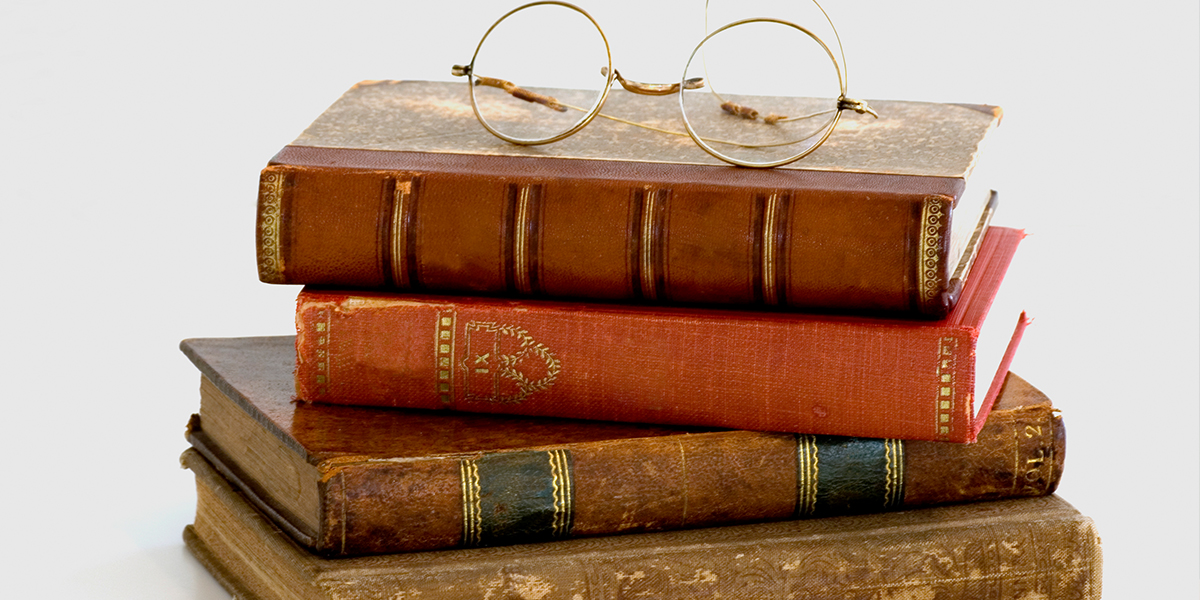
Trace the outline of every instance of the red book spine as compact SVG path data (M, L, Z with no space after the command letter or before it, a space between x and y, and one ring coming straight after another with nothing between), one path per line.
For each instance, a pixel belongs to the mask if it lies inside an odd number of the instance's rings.
M944 321L913 321L694 309L675 309L567 303L303 290L297 300L297 394L301 400L350 404L472 411L885 438L973 441L978 429L974 407L975 344L980 326L1022 233L993 227L984 240L975 267L984 276L970 276L962 301ZM978 418L986 418L988 397Z

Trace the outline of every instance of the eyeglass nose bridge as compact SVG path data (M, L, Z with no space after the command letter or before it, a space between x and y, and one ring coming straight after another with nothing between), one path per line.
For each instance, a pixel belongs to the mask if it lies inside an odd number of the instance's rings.
M625 90L635 94L653 96L664 96L677 93L682 89L686 90L701 89L705 87L705 81L703 77L690 78L680 82L668 84L651 84L638 82L626 79L617 70L612 69L613 78L618 81ZM609 77L609 67L602 67L599 73L603 76Z

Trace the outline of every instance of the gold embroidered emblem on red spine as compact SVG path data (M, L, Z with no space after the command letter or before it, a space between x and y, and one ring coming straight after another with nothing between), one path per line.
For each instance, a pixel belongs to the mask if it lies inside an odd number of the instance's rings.
M472 321L464 327L464 353L459 367L464 371L464 395L466 400L518 404L530 395L551 388L561 369L560 361L546 346L536 341L526 330L510 325Z

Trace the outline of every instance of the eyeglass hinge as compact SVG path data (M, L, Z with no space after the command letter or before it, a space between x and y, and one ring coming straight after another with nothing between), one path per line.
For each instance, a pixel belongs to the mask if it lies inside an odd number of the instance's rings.
M462 65L452 65L451 72L452 76L460 77L467 76L471 74L471 67Z
M869 114L877 119L880 116L868 105L866 101L847 98L843 96L838 99L838 110L852 110L860 114Z

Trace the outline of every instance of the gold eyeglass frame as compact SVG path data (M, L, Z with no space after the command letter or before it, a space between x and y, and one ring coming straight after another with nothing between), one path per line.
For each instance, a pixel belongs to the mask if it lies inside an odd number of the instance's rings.
M456 76L467 76L472 106L475 116L482 126L495 136L508 142L519 145L541 145L559 141L577 132L587 125L598 115L611 87L615 74L613 69L610 45L601 27L591 15L578 6L558 0L541 0L517 7L507 12L489 27L480 40L468 66L454 65L451 73ZM568 129L550 138L526 139L512 137L493 127L482 114L476 100L475 87L479 84L472 80L474 73L474 66L480 52L491 33L509 17L521 11L540 5L556 5L576 11L589 20L600 35L604 45L607 64L604 73L606 81L596 100L581 120ZM504 89L509 82L501 80L491 80L483 84ZM514 94L519 98L536 102L540 101Z
M679 94L680 113L687 134L702 149L716 158L733 165L754 168L772 168L800 160L814 151L828 139L839 122L842 111L848 110L879 117L865 101L846 98L847 81L842 65L827 44L809 29L786 20L774 18L748 18L729 23L709 33L697 45L686 62L681 82L672 84L646 84L625 79L612 66L611 50L606 35L596 20L581 7L561 0L538 0L510 10L494 22L482 36L468 65L452 65L452 76L467 76L473 112L480 124L491 134L512 144L531 146L557 142L577 133L598 116L664 133L680 135L684 134L604 115L600 112L615 80L630 92L641 95L662 95ZM708 139L697 133L685 110L682 90L703 88L705 84L703 78L687 78L688 70L705 43L723 31L749 23L772 23L790 27L808 36L822 48L833 64L839 83L839 95L831 121L816 133L791 143L797 143L820 134L820 138L805 150L783 159L763 162L746 161L720 152L711 146L710 142L753 147L735 142ZM511 136L493 126L481 112L475 93L476 86L497 87L519 99L544 105L553 110L563 111L568 110L554 98L530 91L505 80L475 75L474 65L484 44L493 31L508 18L521 11L541 5L553 5L573 10L587 19L596 30L604 44L607 65L600 70L606 80L596 99L581 119L568 129L550 137L530 139ZM816 0L812 0L832 27L840 50L841 42L831 18Z

